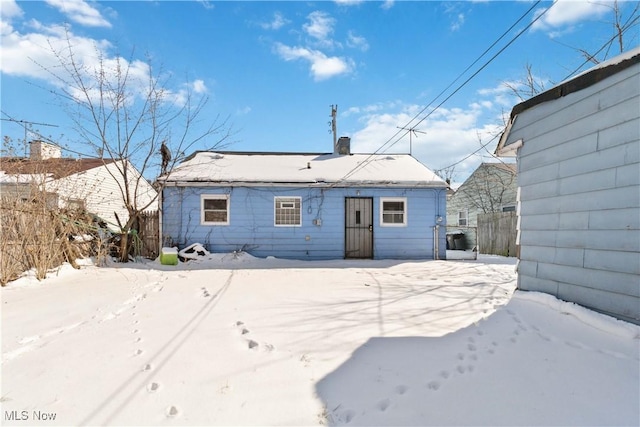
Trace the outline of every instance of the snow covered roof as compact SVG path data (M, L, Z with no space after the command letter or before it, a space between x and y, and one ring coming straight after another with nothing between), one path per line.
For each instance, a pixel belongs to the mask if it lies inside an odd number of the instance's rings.
M205 152L197 152L173 170L168 177L162 177L168 186L196 186L205 183L209 185L236 185L240 184L263 185L273 185L360 186L428 187L445 188L447 183L409 154L354 154L348 155L328 154L290 153Z

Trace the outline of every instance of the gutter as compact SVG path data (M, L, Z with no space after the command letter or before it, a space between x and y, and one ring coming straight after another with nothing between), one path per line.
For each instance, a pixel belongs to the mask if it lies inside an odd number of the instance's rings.
M375 182L371 181L336 183L318 181L308 182L262 182L232 181L222 182L200 181L166 181L164 187L215 187L219 188L224 187L279 187L320 188L368 188L372 187L385 188L422 188L441 189L446 188L446 183L396 182Z

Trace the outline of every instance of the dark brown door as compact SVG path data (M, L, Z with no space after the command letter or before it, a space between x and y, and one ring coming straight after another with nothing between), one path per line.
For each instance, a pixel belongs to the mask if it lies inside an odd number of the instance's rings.
M373 258L373 202L372 198L345 198L345 258Z

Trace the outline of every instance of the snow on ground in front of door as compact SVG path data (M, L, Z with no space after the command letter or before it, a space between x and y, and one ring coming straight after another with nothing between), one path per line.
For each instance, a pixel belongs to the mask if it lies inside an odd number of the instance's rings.
M74 269L66 266L41 283L27 276L2 289L2 418L5 425L42 425L46 415L48 425L590 425L640 425L639 328L542 294L515 292L514 259L480 256L477 261L325 261L309 262L254 258L244 253L218 254L170 267L155 262Z

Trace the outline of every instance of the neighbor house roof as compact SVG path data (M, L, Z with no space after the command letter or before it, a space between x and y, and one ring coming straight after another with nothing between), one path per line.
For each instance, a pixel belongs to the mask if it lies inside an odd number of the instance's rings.
M37 175L42 174L49 175L54 179L58 179L62 178L114 162L114 159L99 159L101 158L89 159L59 158L52 158L41 160L35 160L27 158L7 157L2 157L0 160L0 171L2 171L7 175Z
M513 148L508 146L514 145L515 141L507 142L512 126L518 115L527 110L542 103L555 100L573 93L587 88L640 62L640 47L631 50L599 64L588 70L557 85L550 89L514 106L510 115L510 120L505 130L500 139L495 152L498 155L505 155L512 154Z
M221 152L197 152L177 167L167 176L161 178L169 185L230 185L246 184L257 185L283 185L352 186L400 186L445 188L447 183L413 157L409 155L389 154L353 154L349 155L329 154L293 153Z

